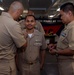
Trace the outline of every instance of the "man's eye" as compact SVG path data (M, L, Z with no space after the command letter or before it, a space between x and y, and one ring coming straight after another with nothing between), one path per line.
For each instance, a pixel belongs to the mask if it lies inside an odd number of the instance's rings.
M28 20L25 22L35 22L32 20L30 21Z
M35 22L33 20L30 22Z
M29 22L29 20L25 21L28 22Z

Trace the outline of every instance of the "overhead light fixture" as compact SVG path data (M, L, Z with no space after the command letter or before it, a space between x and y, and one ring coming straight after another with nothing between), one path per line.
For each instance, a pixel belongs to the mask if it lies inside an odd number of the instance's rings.
M24 10L23 13L28 13L28 10Z
M3 0L0 0L0 2L3 2Z
M1 7L0 6L0 10L4 11L3 10L5 9Z
M53 5L53 7L59 4L61 0L56 0L56 1Z
M53 4L55 0L51 0L52 2Z
M52 18L56 15L52 15L48 16L48 17Z
M21 17L23 16L21 15L20 15Z
M60 8L58 8L57 11L60 11Z

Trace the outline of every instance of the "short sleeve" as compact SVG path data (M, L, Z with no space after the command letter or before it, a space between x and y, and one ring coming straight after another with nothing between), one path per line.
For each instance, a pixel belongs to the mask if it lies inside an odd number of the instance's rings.
M69 31L69 37L68 35L69 44L69 48L73 50L74 50L74 25Z
M45 38L43 34L42 35L42 45L41 49L43 50L46 49L47 46Z
M18 22L16 22L14 23L6 29L8 30L8 31L12 39L17 47L19 47L23 46L26 42L26 41L23 34L21 30L21 28Z

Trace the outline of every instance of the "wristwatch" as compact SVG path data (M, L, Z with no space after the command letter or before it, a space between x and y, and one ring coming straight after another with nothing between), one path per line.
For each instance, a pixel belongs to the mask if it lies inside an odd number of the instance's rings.
M57 57L58 55L58 51L56 49L55 54Z

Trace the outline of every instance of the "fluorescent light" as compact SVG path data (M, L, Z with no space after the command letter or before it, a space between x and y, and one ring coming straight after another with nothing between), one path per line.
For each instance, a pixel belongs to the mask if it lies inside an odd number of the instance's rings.
M22 16L21 14L20 16Z
M51 16L47 16L51 18L55 16L56 15L49 15Z
M23 13L28 13L28 10L24 10Z
M0 10L4 10L4 8L0 7Z
M60 8L58 8L57 11L60 11Z
M3 0L0 0L0 2L3 2Z

